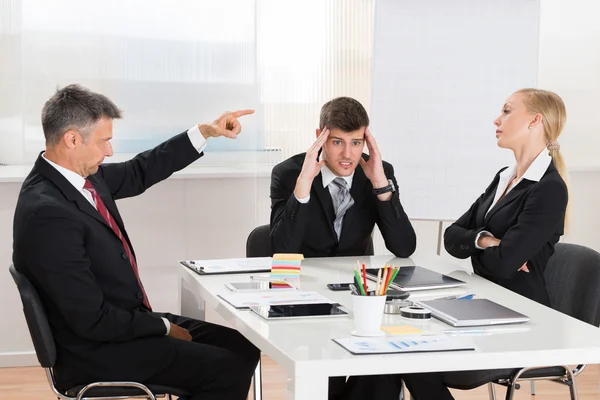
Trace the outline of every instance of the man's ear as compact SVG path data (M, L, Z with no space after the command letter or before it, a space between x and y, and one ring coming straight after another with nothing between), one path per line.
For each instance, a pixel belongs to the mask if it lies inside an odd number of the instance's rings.
M321 132L321 131L318 127L316 130L316 137L318 138Z
M63 141L68 148L71 149L75 148L80 140L81 140L81 137L76 131L72 130L67 130L63 135Z

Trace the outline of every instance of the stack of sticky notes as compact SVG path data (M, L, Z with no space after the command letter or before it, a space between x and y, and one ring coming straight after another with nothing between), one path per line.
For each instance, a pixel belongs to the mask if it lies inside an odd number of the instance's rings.
M273 255L272 259L271 278L274 279L282 279L282 281L291 280L297 280L300 278L301 262L304 258L302 254L296 254L278 253Z

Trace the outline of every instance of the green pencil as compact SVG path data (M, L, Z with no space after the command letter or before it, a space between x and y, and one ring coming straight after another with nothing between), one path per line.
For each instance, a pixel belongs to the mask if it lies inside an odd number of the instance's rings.
M363 294L361 295L366 295L364 288L359 275L358 271L355 268L354 273L355 277L361 293Z
M393 273L392 277L390 278L386 287L385 290L384 294L386 293L389 287L394 280L396 276L399 271L400 267L397 267Z

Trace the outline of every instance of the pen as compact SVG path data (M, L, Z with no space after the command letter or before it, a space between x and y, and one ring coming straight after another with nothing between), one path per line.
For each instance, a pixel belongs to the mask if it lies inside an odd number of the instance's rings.
M504 333L510 333L525 332L531 330L526 327L510 327L508 328L490 328L468 329L457 329L443 330L442 333L447 334L481 334Z
M250 278L253 280L263 281L276 282L282 282L282 281L286 282L290 280L291 279L285 278L275 278L268 276L255 275L251 275Z
M436 300L467 300L471 299L476 295L472 294L467 294L469 295L455 295L439 298L433 299Z

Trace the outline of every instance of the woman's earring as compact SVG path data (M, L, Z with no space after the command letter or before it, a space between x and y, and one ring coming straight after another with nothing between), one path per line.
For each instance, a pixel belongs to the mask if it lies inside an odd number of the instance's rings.
M530 129L532 128L530 124L528 127L529 130L532 130Z

